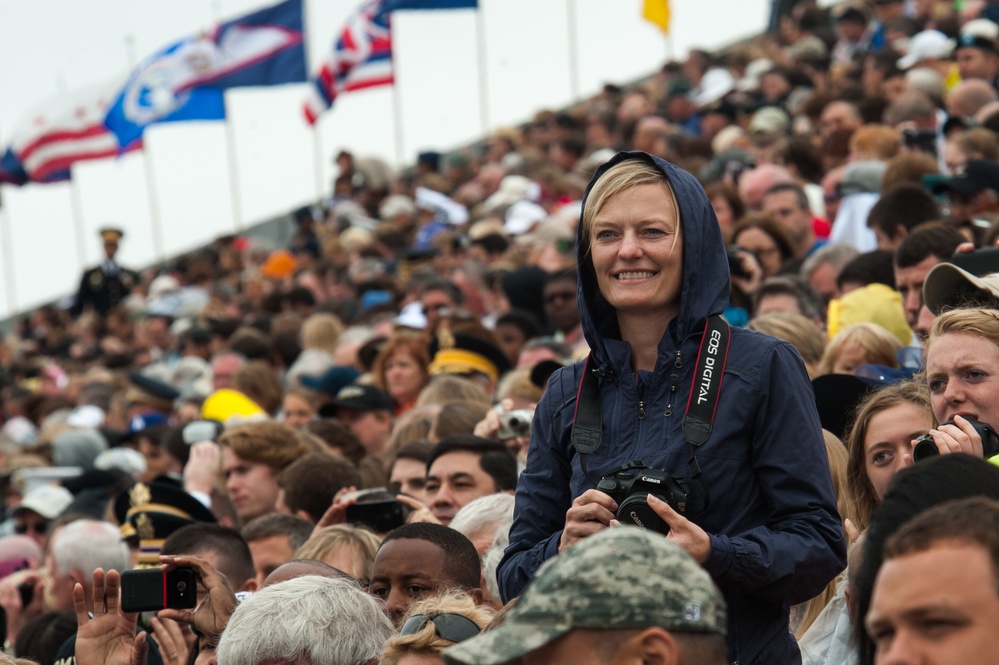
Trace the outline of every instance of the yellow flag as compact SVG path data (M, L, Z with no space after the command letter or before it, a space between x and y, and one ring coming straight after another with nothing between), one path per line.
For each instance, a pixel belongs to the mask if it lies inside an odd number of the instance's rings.
M665 33L669 32L670 13L669 0L644 0L643 17L647 20L657 25Z

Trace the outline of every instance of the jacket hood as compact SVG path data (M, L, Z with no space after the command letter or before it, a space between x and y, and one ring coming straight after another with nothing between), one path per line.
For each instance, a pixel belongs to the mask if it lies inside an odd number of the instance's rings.
M612 167L625 160L637 159L646 161L664 173L675 194L682 225L683 263L679 313L669 325L668 333L660 343L660 352L666 339L671 337L677 343L702 328L706 316L723 313L729 301L730 279L726 249L714 212L701 184L690 174L665 160L643 152L632 151L619 153L597 169L584 194L583 205L584 213L592 186ZM577 229L577 261L579 269L578 303L584 335L600 367L614 354L608 349L608 341L620 339L615 310L600 296L588 246L584 244L582 214Z

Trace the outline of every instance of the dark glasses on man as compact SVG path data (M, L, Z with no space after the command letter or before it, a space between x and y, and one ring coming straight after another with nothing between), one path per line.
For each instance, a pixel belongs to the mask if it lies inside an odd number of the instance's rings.
M406 621L401 630L399 635L408 635L417 633L425 627L428 622L432 622L435 628L436 635L441 638L456 643L461 642L479 634L480 630L476 624L466 617L458 614L440 614L436 615L415 615Z

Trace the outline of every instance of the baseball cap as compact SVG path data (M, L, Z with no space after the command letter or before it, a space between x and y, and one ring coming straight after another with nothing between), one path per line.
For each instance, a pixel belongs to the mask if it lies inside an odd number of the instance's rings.
M472 638L443 652L447 660L472 665L495 665L516 659L549 643L575 629L640 629L656 627L685 632L726 634L726 613L724 599L707 572L677 545L658 534L630 526L620 526L605 530L589 537L543 565L500 627Z
M939 59L948 57L953 52L955 43L942 32L935 30L925 30L913 36L909 44L908 53L897 61L897 66L904 70L927 58Z
M350 366L335 365L319 376L310 376L306 375L301 377L301 383L308 388L322 392L334 397L338 394L341 389L349 384L353 383L360 375L356 369Z
M966 164L963 172L934 185L933 192L937 194L952 191L959 194L970 195L977 194L987 189L999 190L999 163L991 160L979 159L981 160L969 160Z
M999 301L999 273L978 277L950 263L940 263L929 271L924 281L923 290L924 303L933 314L938 315L949 309L965 306L970 302L982 302Z
M348 385L339 391L332 403L334 407L354 410L362 412L375 411L394 411L395 407L393 400L386 392L376 387L368 385Z
M760 108L753 116L748 126L749 131L770 134L782 133L787 131L790 125L790 120L787 114L779 108L771 106Z
M14 509L11 514L15 516L25 511L30 510L47 519L51 520L59 516L73 501L73 495L65 488L55 485L42 485L26 493L22 500Z

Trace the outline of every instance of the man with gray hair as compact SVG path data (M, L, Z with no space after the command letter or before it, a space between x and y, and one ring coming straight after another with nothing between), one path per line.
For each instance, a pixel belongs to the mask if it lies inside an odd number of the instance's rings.
M838 277L843 268L860 254L859 250L851 245L843 243L837 243L824 246L807 258L803 263L799 272L800 276L820 295L826 305L832 299L842 296L838 284Z
M393 626L375 599L367 594L353 581L308 575L269 586L260 590L240 604L232 615L220 639L217 651L218 665L243 665L249 663L265 663L272 665L358 665L377 663L385 641L394 634Z
M629 526L607 529L585 539L543 565L500 627L472 638L444 652L445 662L472 665L497 665L511 661L529 664L656 662L674 665L721 665L726 662L726 611L723 597L707 572L675 543L656 533Z
M92 575L96 568L122 570L130 568L129 550L123 541L119 530L108 522L87 519L74 521L53 535L49 563L50 580L47 591L52 600L52 610L68 611L74 608L72 593L75 584L79 583L84 587L88 604L92 599Z

